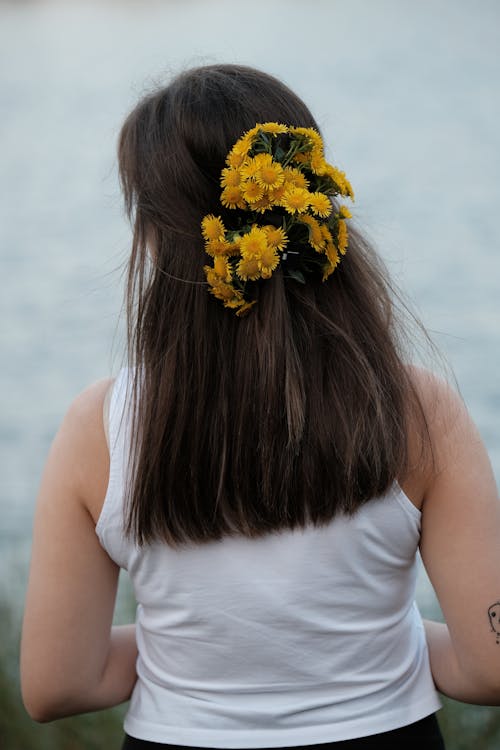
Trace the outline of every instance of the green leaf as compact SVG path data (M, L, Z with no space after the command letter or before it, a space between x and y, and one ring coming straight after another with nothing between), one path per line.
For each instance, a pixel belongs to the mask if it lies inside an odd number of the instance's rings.
M286 153L284 149L280 146L277 146L276 151L275 149L274 159L280 162L285 157Z
M301 271L294 269L293 270L289 270L287 275L291 278L300 283L305 284L306 282L304 277Z

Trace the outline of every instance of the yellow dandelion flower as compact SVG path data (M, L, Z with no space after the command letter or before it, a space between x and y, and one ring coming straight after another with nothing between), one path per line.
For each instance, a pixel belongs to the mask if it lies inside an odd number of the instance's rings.
M261 199L254 202L251 206L252 210L260 213L264 213L267 210L271 209L275 204L280 204L280 200L274 199L274 192L270 191L269 193L264 193ZM273 192L273 195L270 194Z
M346 176L344 172L330 164L327 164L326 174L331 178L338 188L341 194L354 200L354 194L351 185Z
M265 156L271 156L264 154L260 154L255 157L246 159L244 163L240 169L240 175L243 180L247 180L255 178L260 168L261 159L258 157Z
M230 254L231 243L229 243L224 240L211 240L205 243L205 251L212 257L228 255Z
M325 253L329 261L334 267L340 263L340 258L336 247L333 242L328 242L326 246Z
M259 124L257 127L264 132L267 133L274 134L272 135L284 134L288 132L288 126L284 125L274 122L268 122L263 124Z
M259 257L255 255L247 255L249 256L242 257L237 266L236 271L239 277L243 280L256 280L261 278L261 273Z
M279 227L275 227L271 225L267 225L263 227L263 228L267 238L267 242L270 248L280 250L280 251L284 249L288 242L288 238L285 230Z
M205 240L209 241L211 240L222 241L224 240L225 228L221 218L209 213L203 219L201 224L202 228L202 234Z
M249 232L242 237L240 243L240 251L243 258L257 257L258 258L267 246L267 239L266 232L261 228L255 225L254 225Z
M209 271L213 271L209 266L205 266L205 272L207 276L207 280L211 287L210 292L218 299L222 300L225 303L235 299L242 299L241 291L239 292L230 284L228 284L220 279Z
M280 258L276 248L268 246L262 253L259 261L259 265L261 273L262 278L270 278L274 270L275 270L279 263Z
M226 257L222 256L216 256L214 259L214 272L218 277L226 282L231 282L232 277L231 268L228 261Z
M258 128L254 127L239 138L232 148L232 152L237 155L246 157L253 144L254 139L258 132Z
M328 241L326 246L325 253L327 257L327 262L323 268L323 281L325 281L334 271L340 262L340 258L337 249L332 241Z
M229 283L222 281L216 274L213 268L209 266L205 266L204 269L208 283L210 287L209 291L216 298L223 301L225 306L230 305L234 301L239 301L243 302L242 294Z
M285 185L290 186L299 187L305 189L309 188L309 182L300 170L296 168L292 167L287 167L284 169Z
M329 229L325 224L321 224L320 227L322 236L325 241L327 249L328 251L328 246L333 245L333 238L331 233Z
M340 170L339 170L331 164L327 163L326 174L340 187L339 181L342 182L342 178Z
M268 198L269 203L268 207L275 205L280 205L285 192L291 187L284 183L279 187L274 189L268 190L270 191L263 196Z
M323 268L323 272L322 281L326 281L329 277L335 270L337 266L339 261L335 262L333 262L329 259L327 259L327 263L325 264Z
M246 315L252 307L256 304L256 300L252 300L254 301L247 302L243 302L239 307L236 312L236 316L242 317Z
M295 187L286 191L282 201L282 205L288 213L302 213L306 211L310 204L310 198L311 194L306 190L302 188L295 188Z
M344 195L354 201L354 193L351 184L345 175L344 176Z
M233 209L236 208L246 208L245 204L240 187L236 186L228 186L222 191L220 200L222 205L227 208Z
M300 127L293 127L289 129L292 134L301 135L305 137L310 140L313 146L317 149L323 150L323 141L320 135L316 130L312 128Z
M234 303L240 301L241 297L239 293L234 289L232 285L222 282L211 292L220 299L223 300L226 307L232 307Z
M235 187L239 185L241 179L239 170L234 168L229 167L222 170L222 174L221 178L220 183L222 187Z
M215 287L221 281L215 272L213 267L209 266L204 266L203 269L206 275L207 280L210 286Z
M240 155L247 156L249 150L251 146L251 141L246 141L248 140L243 137L237 141L234 145L232 150L235 154Z
M240 241L241 240L237 239L226 243L225 255L230 256L240 255Z
M264 193L263 189L256 181L252 180L246 180L242 185L242 194L247 203L251 204L261 199Z
M341 218L348 219L352 218L352 215L350 211L346 206L342 205L339 208L339 215Z
M310 195L310 207L314 214L322 218L326 218L331 214L332 210L332 205L327 195L323 193L319 192L315 192Z
M324 158L323 153L318 151L313 150L310 162L312 172L320 176L326 174L327 170L327 163Z
M307 164L310 162L311 158L311 152L300 152L296 154L295 154L293 158L293 159L296 163L303 164Z
M345 220L339 218L338 225L337 236L337 240L339 252L343 255L345 254L348 244L348 235L347 226Z
M243 296L241 292L235 290L235 293L232 299L227 300L223 305L227 308L233 309L237 312L240 308L246 304Z
M244 133L244 135L239 139L238 143L241 143L244 148L250 149L253 144L255 137L257 136L260 129L260 125L258 124L253 127Z
M247 152L238 149L236 144L231 150L228 155L226 159L226 164L231 168L238 169L244 162L246 158Z
M279 188L284 183L284 174L283 167L277 162L273 160L271 154L262 154L261 157L268 157L260 159L260 166L255 176L255 178L259 184L266 190Z
M314 217L305 214L300 217L300 222L306 225L309 230L309 243L315 251L321 252L324 250L327 240L327 239L322 232L322 227ZM330 239L331 241L331 234Z

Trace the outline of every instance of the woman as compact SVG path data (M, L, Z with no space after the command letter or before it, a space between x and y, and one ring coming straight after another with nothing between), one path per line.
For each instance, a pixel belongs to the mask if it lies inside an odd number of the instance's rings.
M317 125L303 102L278 80L250 68L220 65L190 70L139 103L123 125L118 150L126 207L135 220L128 281L129 369L88 389L71 405L52 447L42 482L36 513L32 564L24 621L21 665L24 702L32 718L41 721L112 706L133 697L125 723L125 748L180 746L226 748L293 747L326 743L336 748L443 747L434 714L440 705L436 690L464 702L500 704L496 617L500 614L497 574L500 510L488 456L460 398L440 380L406 363L388 280L379 259L349 223L350 184L342 172L325 161ZM419 548L448 624L422 622L413 601ZM128 569L138 603L137 626L111 627L119 568Z

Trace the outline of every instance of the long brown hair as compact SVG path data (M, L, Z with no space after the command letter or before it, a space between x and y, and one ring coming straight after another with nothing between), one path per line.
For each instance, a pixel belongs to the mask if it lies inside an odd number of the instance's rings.
M173 545L188 541L203 542L233 533L254 536L281 529L329 522L338 512L353 513L365 502L385 492L408 468L408 428L414 413L422 414L401 351L392 293L383 263L355 228L350 227L348 252L330 279L303 285L276 272L260 286L258 305L244 318L238 318L207 293L200 222L206 213L221 215L219 176L227 153L236 140L257 122L275 121L319 129L306 105L280 81L259 71L236 65L211 65L183 72L171 84L142 99L124 123L119 140L119 166L127 210L135 223L127 289L129 357L133 375L133 414L130 481L127 498L127 530L140 544L160 538Z

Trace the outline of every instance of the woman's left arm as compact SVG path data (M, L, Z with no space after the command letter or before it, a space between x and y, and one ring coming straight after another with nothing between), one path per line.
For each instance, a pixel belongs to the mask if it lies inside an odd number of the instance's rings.
M102 406L111 381L100 381L86 390L73 402L53 442L42 479L35 515L32 556L23 627L21 650L21 681L24 704L31 717L41 722L118 705L129 698L136 679L135 664L137 654L134 625L112 627L119 569L102 548L95 532L95 524L106 490L109 473L109 454L103 429Z

